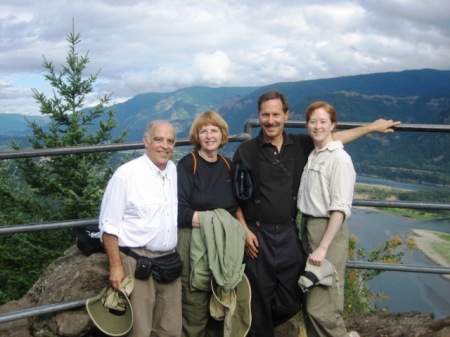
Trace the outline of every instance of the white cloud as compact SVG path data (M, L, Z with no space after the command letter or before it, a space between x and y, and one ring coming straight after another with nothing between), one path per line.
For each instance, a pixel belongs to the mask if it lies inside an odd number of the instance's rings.
M113 101L121 101L140 93L152 91L169 91L192 85L225 86L256 86L285 81L295 81L369 73L422 68L450 69L450 2L446 0L423 1L417 0L301 1L174 0L134 1L89 0L65 1L4 0L0 5L1 40L0 47L0 112L18 112L37 113L38 108L31 97L31 87L45 92L50 88L43 80L42 54L57 67L64 63L68 48L66 35L71 32L73 18L76 32L81 33L81 42L76 49L81 54L89 53L90 61L85 73L94 74L101 69L96 87L99 94L114 92ZM39 75L41 82L35 80Z
M232 73L232 63L228 55L221 51L217 51L211 54L200 53L194 56L193 65L195 72L200 75L200 80L211 83L217 85L222 85L228 81L235 77Z

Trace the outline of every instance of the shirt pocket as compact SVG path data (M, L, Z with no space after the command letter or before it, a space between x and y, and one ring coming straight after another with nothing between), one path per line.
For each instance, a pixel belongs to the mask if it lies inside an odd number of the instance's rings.
M127 208L127 217L130 218L139 219L143 219L149 217L151 213L152 206L152 202L149 198L148 200L138 200L130 201Z
M327 185L326 170L326 163L322 161L319 161L310 166L307 173L308 177L307 190L315 199L322 200L324 191L328 191L328 186L322 186Z

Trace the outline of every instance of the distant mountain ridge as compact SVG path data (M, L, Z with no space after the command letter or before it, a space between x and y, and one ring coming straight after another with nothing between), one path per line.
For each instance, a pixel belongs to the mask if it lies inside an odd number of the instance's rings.
M170 93L151 93L141 94L134 97L125 102L115 106L117 112L116 117L120 126L128 127L130 131L128 136L130 140L136 141L141 139L145 124L152 120L159 119L166 119L172 122L176 126L178 137L186 137L193 120L198 113L209 110L220 111L221 107L234 106L244 96L249 94L254 91L257 87L228 87L220 88L198 87L190 87L177 90Z
M338 121L369 122L379 118L395 119L407 123L434 124L450 124L450 70L421 69L350 76L334 78L292 82L280 82L261 87L225 87L221 88L201 87L189 87L166 93L145 93L137 95L124 102L114 106L119 124L117 132L125 128L129 129L127 141L137 141L141 140L145 123L155 119L166 119L172 122L176 128L178 138L187 137L192 122L197 114L207 110L214 110L219 112L229 124L230 134L234 134L244 132L244 122L250 118L257 118L257 99L263 92L273 89L283 92L288 98L291 115L290 120L304 120L304 112L310 103L317 100L324 100L334 105L338 113ZM450 134L399 133L392 135L371 135L346 146L358 168L367 174L386 175L388 171L392 178L399 173L389 166L402 166L420 172L420 177L410 178L417 181L423 178L429 181L441 175L436 183L450 185L450 161L448 147L450 140ZM27 134L27 121L16 115L0 114L0 144L9 144L12 137L18 138ZM226 154L231 155L236 144L230 144ZM32 119L44 118L33 115Z
M6 136L23 135L30 134L31 130L29 127L28 122L36 121L41 125L45 125L50 119L47 117L36 115L9 114L0 114L0 136Z
M338 120L343 121L368 122L376 118L391 118L401 120L408 120L412 123L416 121L409 112L399 108L392 102L409 101L418 105L424 99L428 101L434 98L436 103L435 110L449 106L450 99L450 71L442 71L426 69L422 70L412 70L397 72L382 73L305 81L276 83L258 89L243 98L240 102L247 102L240 106L237 105L228 109L221 109L221 113L230 120L242 124L249 113L256 118L256 103L259 95L270 89L275 89L284 93L288 98L291 113L298 119L304 120L304 112L310 103L317 100L324 100L334 105L338 112ZM371 104L381 100L385 100L385 106L383 110L374 111ZM353 102L361 99L365 97L363 106L358 105L358 110ZM419 122L424 123L423 119Z
M290 82L280 82L261 87L223 87L219 88L203 87L189 87L166 93L147 93L139 94L122 103L115 105L116 115L120 129L130 128L129 140L139 140L142 135L136 136L136 132L142 134L142 124L154 119L167 119L176 124L180 137L186 136L192 121L198 113L208 110L216 110L228 121L232 133L243 132L243 123L249 118L257 117L257 98L265 91L272 89L281 91L288 97L290 110L294 118L301 118L307 105L315 100L331 100L337 109L340 121L369 121L375 117L390 117L414 122L417 117L422 124L427 119L433 120L429 114L410 115L404 111L405 105L420 106L423 112L423 106L433 101L433 116L440 107L449 106L450 98L450 71L423 69L349 76L335 78ZM40 116L27 116L15 114L0 114L0 136L24 136L29 130L26 119L46 122L47 118ZM381 101L392 108L382 111L375 111L373 106L379 106ZM358 111L351 107L354 104L358 105ZM362 100L365 106L360 106Z

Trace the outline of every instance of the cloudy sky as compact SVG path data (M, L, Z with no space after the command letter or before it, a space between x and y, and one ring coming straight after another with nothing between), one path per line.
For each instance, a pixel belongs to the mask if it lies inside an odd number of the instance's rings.
M54 63L58 72L69 50L66 35L72 31L72 18L75 22L75 31L81 33L81 41L76 47L81 56L88 52L90 61L85 74L94 74L101 70L96 84L94 100L106 93L113 93L113 102L121 102L140 93L170 91L189 86L259 86L277 82L296 81L381 72L428 68L450 70L450 0L334 0L312 1L277 0L88 0L1 0L0 8L0 113L38 114L39 107L32 98L31 87L51 95L50 86L44 79L43 56Z

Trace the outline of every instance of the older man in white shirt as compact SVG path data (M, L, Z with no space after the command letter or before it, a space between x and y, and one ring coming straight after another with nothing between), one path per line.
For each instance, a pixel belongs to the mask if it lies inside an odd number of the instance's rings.
M101 207L99 223L103 243L108 257L110 268L110 283L114 289L118 289L123 279L128 275L135 275L137 255L152 258L167 255L175 251L177 239L177 184L176 165L170 160L175 144L175 131L172 125L166 121L158 120L148 124L143 139L146 154L119 167L110 180L105 191ZM128 336L150 336L152 332L158 335L181 336L181 285L179 277L167 283L158 282L150 274L147 279L136 279L130 299L134 315L134 324Z

